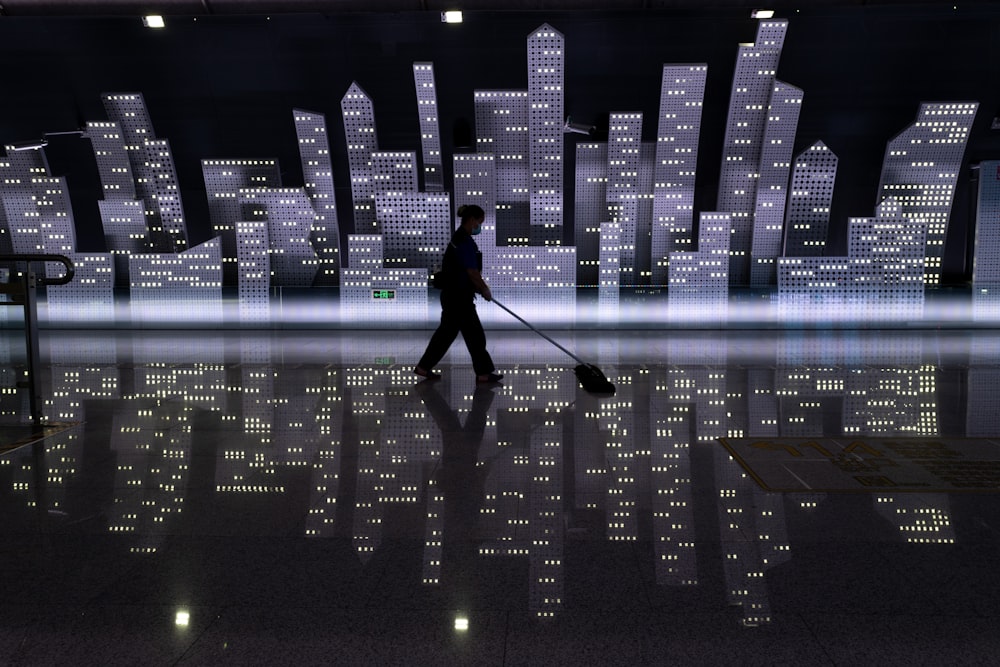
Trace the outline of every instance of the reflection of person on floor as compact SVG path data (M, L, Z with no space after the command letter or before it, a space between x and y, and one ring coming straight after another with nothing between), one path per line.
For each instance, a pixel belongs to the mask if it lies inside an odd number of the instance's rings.
M478 247L472 237L480 232L485 216L483 209L476 205L464 205L457 210L461 223L454 233L444 255L442 268L443 280L440 297L442 308L441 320L423 355L414 369L414 374L433 381L442 377L431 369L442 359L460 332L471 355L477 383L490 383L499 381L503 376L495 372L495 367L486 347L486 337L475 307L475 294L480 294L488 301L492 301L492 294L481 273L481 256Z
M462 567L463 563L470 563L478 554L476 531L482 503L484 484L490 465L479 466L479 450L484 436L488 411L494 399L493 390L488 386L478 386L474 392L472 405L463 426L457 415L435 388L436 383L423 382L416 385L417 392L441 432L443 441L441 463L435 478L444 498L442 554L442 568L453 565L455 575L460 576L471 568Z

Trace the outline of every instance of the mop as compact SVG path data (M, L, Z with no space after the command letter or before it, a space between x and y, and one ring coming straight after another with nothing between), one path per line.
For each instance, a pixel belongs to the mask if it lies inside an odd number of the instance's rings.
M575 368L575 373L583 388L588 392L594 394L614 394L616 390L614 384L610 382L597 366L587 363L535 327L494 298L492 302L499 306L533 331L554 345L579 363Z

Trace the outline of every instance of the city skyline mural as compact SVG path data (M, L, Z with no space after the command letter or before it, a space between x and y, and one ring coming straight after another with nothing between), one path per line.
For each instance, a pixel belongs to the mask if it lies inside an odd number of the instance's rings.
M4 142L0 253L66 253L79 268L73 284L48 288L47 320L266 324L296 318L284 296L332 287L336 304L321 310L327 318L349 324L385 321L425 322L437 315L427 277L438 266L460 203L475 203L488 212L479 241L484 257L484 276L508 304L558 320L614 322L635 317L628 310L637 298L655 301L658 313L648 321L726 323L734 290L757 289L768 295L766 319L872 321L923 318L926 288L942 284L944 247L969 138L980 105L975 99L923 102L913 110L916 119L886 139L875 204L846 220L846 244L835 238L845 225L831 218L839 169L837 151L821 139L797 152L797 127L810 90L776 78L790 20L760 19L753 42L737 44L724 128L705 127L703 113L711 63L662 63L657 113L611 108L605 128L574 120L569 113L565 35L546 22L524 36L525 88L474 88L471 145L444 152L438 96L451 82L438 82L433 61L413 60L410 90L420 135L406 145L385 145L378 130L382 100L369 95L357 79L344 92L338 109L287 109L302 172L301 187L278 158L265 155L201 157L201 180L211 233L192 233L172 144L154 129L156 115L141 92L104 92L101 99L107 119L89 119L77 134L91 144L102 192L97 202L105 252L79 252L70 178L52 173L43 142ZM704 193L702 138L724 132L714 210L698 209ZM998 261L977 237L973 248L977 271ZM338 163L347 165L348 183L337 182ZM977 304L990 293L990 285L980 280ZM343 125L343 144L331 139L334 125ZM988 305L974 311L986 321L994 316ZM506 319L482 308L487 323ZM845 245L847 255L833 255L831 248Z

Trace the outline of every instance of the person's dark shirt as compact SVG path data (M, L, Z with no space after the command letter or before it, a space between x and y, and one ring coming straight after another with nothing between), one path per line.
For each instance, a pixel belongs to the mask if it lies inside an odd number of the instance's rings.
M472 296L477 292L468 272L469 269L478 270L478 246L466 230L460 226L453 235L444 257L443 269L448 277L444 289L456 294Z

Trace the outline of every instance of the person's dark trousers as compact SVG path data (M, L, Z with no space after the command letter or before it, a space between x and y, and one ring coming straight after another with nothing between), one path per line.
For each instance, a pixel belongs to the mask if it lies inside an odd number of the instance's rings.
M472 299L452 299L442 294L442 312L441 321L418 364L420 368L430 370L443 358L459 333L461 333L471 356L475 375L487 375L496 369L487 350L485 334Z

